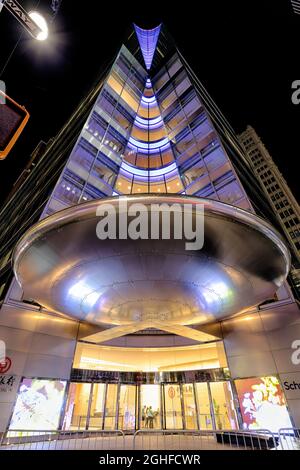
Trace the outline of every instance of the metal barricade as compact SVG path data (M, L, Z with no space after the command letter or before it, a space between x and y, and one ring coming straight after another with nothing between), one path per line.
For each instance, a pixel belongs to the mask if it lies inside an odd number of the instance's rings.
M279 438L274 436L271 431L262 429L253 431L235 430L144 430L137 430L133 437L133 449L138 450L149 450L153 449L162 450L266 450L277 449Z
M20 430L12 430L3 434L0 445L1 450L125 450L125 436L123 431L119 430L112 430L74 431L50 431L40 430L36 431Z
M168 430L142 429L126 435L123 431L97 430L50 431L42 430L36 431L20 430L8 431L3 434L0 444L0 450L130 450L230 450L265 450L289 448L296 448L295 442L299 442L299 433L295 434L295 430L287 430L280 430L279 436L275 436L271 431L262 429L253 431L235 430ZM293 447L290 441L284 445L279 441L288 437L293 439Z
M300 429L298 428L282 428L278 430L280 449L283 450L300 450Z

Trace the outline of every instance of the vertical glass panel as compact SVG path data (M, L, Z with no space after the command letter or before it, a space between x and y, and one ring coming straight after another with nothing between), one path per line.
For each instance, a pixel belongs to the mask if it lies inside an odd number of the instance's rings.
M104 410L105 394L105 390L106 384L94 384L93 389L91 407L90 412L89 425L89 429L102 429L103 423Z
M217 429L238 429L236 413L234 407L232 392L230 382L226 381L221 382L211 382L210 385L213 406L216 426Z
M167 192L165 183L163 182L165 181L161 181L161 177L159 180L158 177L153 177L150 182L150 192L156 193L155 192L161 193L165 193Z
M136 385L120 385L119 409L118 424L118 429L125 430L135 430L136 398Z
M145 182L137 180L132 186L132 192L133 194L140 193L148 193L149 189L148 185L148 181L145 181Z
M107 82L114 91L119 95L121 94L123 88L124 82L121 78L117 76L116 72L113 72L108 78Z
M87 383L71 383L70 385L64 420L63 429L70 430L81 430L86 428L89 400L90 398L91 384Z
M219 167L220 166L224 165L227 161L227 159L224 153L220 147L216 147L215 150L208 154L205 158L205 163L208 170L208 171L212 171ZM209 143L208 147L203 149L203 153L205 153L210 150L213 150L214 148L215 147L210 144Z
M172 103L176 100L177 96L174 90L171 90L169 95L162 101L160 105L163 110L167 109Z
M185 185L187 186L192 183L196 180L201 177L206 173L206 169L202 159L200 157L198 161L195 160L195 163L189 170L185 171L183 177Z
M141 419L140 428L146 428L161 429L161 406L160 385L146 384L148 385L141 385L140 392L140 413Z
M236 201L243 197L243 192L240 186L237 181L234 181L229 184L228 184L221 189L217 191L219 197L221 201L227 203L232 204Z
M118 385L116 384L108 384L107 387L107 392L105 410L105 414L104 429L107 430L114 430L116 426L116 415L117 405Z
M203 175L203 176L196 180L197 181L192 181L192 182L186 190L186 193L189 195L194 194L200 191L207 186L210 182L209 176L207 175Z
M93 166L91 171L91 175L94 176L99 179L100 178L112 186L114 185L114 183L116 176L115 172L98 160L96 160Z
M211 414L209 394L208 390L208 386L206 382L202 383L195 383L196 399L197 399L198 415L199 425L200 429L213 429L212 417Z
M156 90L159 90L162 86L166 84L166 83L169 79L169 76L167 72L165 72L165 67L159 75L161 75L160 76L155 77L156 83L155 81L155 86Z
M166 429L183 429L182 411L180 389L180 385L164 385L165 412L165 417Z
M171 180L167 179L168 176L166 176L167 181L166 180L167 188L167 193L178 193L178 192L183 190L183 186L181 181L178 177L170 179Z
M179 59L175 56L169 61L168 66L168 70L171 77L182 67L182 65Z
M133 90L131 90L126 84L121 94L122 98L130 107L132 109L136 112L138 111L139 105L139 101L138 97L134 94Z
M76 204L78 201L80 197L82 190L80 186L74 183L72 183L64 178L59 182L59 183L55 191L54 196L70 205Z
M117 123L123 128L127 130L131 125L133 121L133 119L126 111L126 110L119 105L117 109L114 111L114 115L113 116Z
M116 185L116 190L124 194L129 194L131 193L132 183L132 175L127 172L125 177L121 174L119 174L118 179Z
M184 384L182 387L183 399L184 407L185 423L186 429L196 429L198 428L196 412L196 407L193 384Z

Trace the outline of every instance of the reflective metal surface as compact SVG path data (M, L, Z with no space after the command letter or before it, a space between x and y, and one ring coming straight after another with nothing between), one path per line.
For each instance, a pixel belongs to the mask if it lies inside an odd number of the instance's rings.
M75 206L55 214L39 222L26 233L15 248L14 257L14 272L24 291L24 298L33 300L48 308L91 323L105 326L120 325L131 325L130 331L141 329L138 325L155 323L161 325L165 322L171 331L173 325L198 325L228 317L270 298L286 278L290 264L289 253L277 232L263 220L241 209L211 200L181 196L166 196L142 195L123 198L129 204L137 202L145 204L179 203L183 209L184 204L204 204L204 247L197 251L186 251L185 240L129 240L99 240L96 235L96 226L99 221L95 211L103 204L111 203L119 211L119 198L102 199Z

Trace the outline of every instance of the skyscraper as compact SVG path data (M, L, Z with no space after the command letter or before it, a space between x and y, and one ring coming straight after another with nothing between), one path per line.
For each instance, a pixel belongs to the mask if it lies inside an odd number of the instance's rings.
M248 126L247 128L239 137L241 143L244 148L250 164L257 178L261 185L278 221L291 249L293 256L293 262L292 277L297 277L297 271L300 265L300 210L299 205L274 161L258 135L252 127Z
M282 230L285 234L293 251L293 253L297 261L300 262L300 209L298 204L286 182L268 151L255 131L250 125L239 137L243 146L252 168L258 180L259 180L279 222Z
M0 312L0 336L6 341L14 385L0 402L4 411L0 419L1 429L57 429L138 429L145 426L143 411L151 406L155 411L151 425L155 428L186 429L281 427L291 425L290 417L299 424L299 397L291 391L284 396L285 383L296 379L300 366L292 362L292 343L300 334L299 311L285 278L289 267L289 254L279 235L269 222L275 219L272 209L233 130L183 58L163 24L149 31L135 25L113 63L48 149L20 190L17 213L23 208L24 229L31 226L28 213L41 221L29 230L18 243L13 256L16 278L9 287ZM120 239L95 247L95 232L90 230L96 207L108 201L116 208L120 197L123 201L144 203L203 204L206 212L204 249L201 253L189 254L175 241L137 241L134 246ZM271 423L266 415L248 415L244 401L246 396L252 400L255 387L265 388L259 408L271 407L277 417ZM31 419L26 412L26 405L37 393L46 407L32 408ZM7 245L6 260L10 256L17 229L13 219L5 234L13 233L11 244ZM44 181L45 161L49 162L48 173L52 184L37 189L38 181Z

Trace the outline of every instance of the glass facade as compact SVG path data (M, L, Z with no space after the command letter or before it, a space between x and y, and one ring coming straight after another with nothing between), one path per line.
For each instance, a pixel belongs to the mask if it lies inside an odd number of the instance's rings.
M116 430L133 431L137 429L184 429L188 430L199 429L238 429L238 423L236 413L234 408L230 381L219 381L221 382L177 383L145 384L107 383L70 383L64 419L63 430L81 430L85 429L94 430Z
M145 64L141 65L131 52L123 45L104 83L100 93L71 153L66 165L43 213L43 217L69 206L104 197L118 195L154 193L178 193L214 199L251 210L251 206L216 130L182 61L176 51L168 61L153 74L149 72L159 34L160 28L147 32L149 40L145 42L145 33L139 27L136 32L144 58Z

